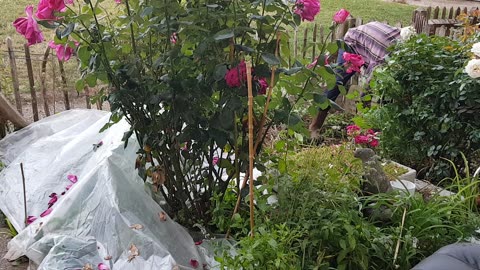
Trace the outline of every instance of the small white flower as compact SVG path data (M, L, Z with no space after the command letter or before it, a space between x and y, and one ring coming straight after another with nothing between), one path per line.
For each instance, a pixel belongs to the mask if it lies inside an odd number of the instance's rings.
M480 57L480 42L473 44L471 51L473 53L478 57Z
M415 30L412 26L408 26L408 27L401 28L400 31L401 40L403 41L407 41L408 40L413 36L417 33L416 32Z
M467 64L467 65L465 68L466 73L472 78L479 78L480 76L480 59L471 59Z

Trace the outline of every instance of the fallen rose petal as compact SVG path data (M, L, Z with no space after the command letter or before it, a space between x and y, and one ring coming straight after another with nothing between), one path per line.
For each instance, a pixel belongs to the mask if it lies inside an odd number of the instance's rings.
M137 247L133 244L132 243L129 249L130 255L128 257L128 262L131 262L135 257L139 256L139 251Z
M69 180L73 183L75 183L79 180L78 179L76 175L68 175L67 178Z
M48 215L52 212L52 208L48 208L48 209L44 211L44 212L40 214L40 217L44 217Z
M131 229L140 230L144 228L144 226L140 224L134 224L130 226Z
M199 262L197 260L193 259L191 259L189 263L190 263L190 265L194 268L198 268L199 264Z
M111 260L112 258L112 256L110 255L108 255L104 257L104 260Z
M84 265L82 269L83 270L93 270L93 266L90 264L88 263Z
M66 186L66 190L69 190L73 185L73 183L70 184Z
M28 216L27 219L26 224L27 222L27 226L28 225L34 222L37 218L34 216Z
M110 270L110 268L104 264L103 263L99 263L98 266L98 270Z
M200 245L204 242L201 240L200 241L196 241L195 244L196 245Z
M167 216L165 212L163 212L163 211L159 213L159 217L161 221L166 221L167 220Z
M50 196L51 199L49 200L48 204L48 208L50 208L57 202L58 198L55 193L52 193ZM54 196L51 196L53 195L54 194Z

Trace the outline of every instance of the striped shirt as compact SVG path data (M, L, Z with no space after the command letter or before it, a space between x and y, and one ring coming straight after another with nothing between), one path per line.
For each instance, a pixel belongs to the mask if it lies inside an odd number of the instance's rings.
M349 29L344 38L345 43L357 54L361 55L364 60L367 67L365 75L370 76L373 70L377 65L382 64L387 53L387 48L395 43L397 39L400 39L400 29L378 22L372 22L359 26L355 28Z

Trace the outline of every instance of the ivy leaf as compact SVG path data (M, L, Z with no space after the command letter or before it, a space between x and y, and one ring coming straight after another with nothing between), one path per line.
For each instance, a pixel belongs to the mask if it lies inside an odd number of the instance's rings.
M228 39L234 37L234 34L233 29L225 29L216 33L213 37L216 41L218 41Z
M263 60L270 65L278 65L280 64L280 60L274 55L270 53L262 53L262 55L261 55Z

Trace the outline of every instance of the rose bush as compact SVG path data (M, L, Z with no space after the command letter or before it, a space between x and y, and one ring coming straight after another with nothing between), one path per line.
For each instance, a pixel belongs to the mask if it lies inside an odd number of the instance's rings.
M245 125L247 114L247 94L246 63L251 62L254 93L254 125L256 153L260 154L266 131L273 125L285 122L292 133L305 130L301 117L294 112L295 106L308 104L310 112L329 105L319 84L331 86L335 83L334 71L322 60L306 70L299 60L291 67L287 66L288 48L288 29L304 20L311 21L320 10L320 2L316 0L299 0L289 6L282 1L162 1L116 0L117 8L112 12L102 6L103 0L66 1L56 0L41 0L36 10L37 21L45 27L55 28L55 36L50 46L56 50L60 59L66 62L75 51L79 59L82 76L76 83L77 90L103 83L110 84L109 91L96 97L110 101L112 114L111 121L105 128L124 118L131 124L131 130L125 133L124 140L126 145L130 136L135 135L140 145L136 166L140 175L153 190L161 195L166 203L163 207L180 222L186 226L211 223L212 209L222 203L228 186L241 187L240 173L246 173L248 166L248 131ZM17 31L28 38L30 44L41 42L43 38L33 17L33 8L29 6L27 18L16 20ZM321 43L318 58L325 59L326 47L332 55L337 49L337 43ZM264 156L259 156L255 166L262 171ZM274 88L283 90L270 92Z

